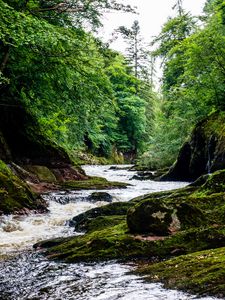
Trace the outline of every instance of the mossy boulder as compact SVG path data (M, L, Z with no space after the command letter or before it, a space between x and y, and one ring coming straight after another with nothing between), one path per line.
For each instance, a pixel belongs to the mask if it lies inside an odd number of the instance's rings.
M26 184L22 182L20 178L15 175L12 171L4 162L0 160L0 214L18 213L30 210L34 210L40 212L47 212L45 201L32 192Z
M88 197L88 201L93 202L102 201L107 202L111 203L109 202L112 202L113 197L108 193L104 192L94 192Z
M192 252L211 248L225 246L225 236L224 227L220 228L215 228L211 227L207 228L189 229L167 237L154 237L143 235L135 235L130 233L126 223L125 216L99 216L94 219L89 220L86 227L87 231L85 235L59 239L53 239L40 242L33 247L40 249L46 248L45 253L50 259L62 259L67 262L90 261L102 261L114 259L125 260L135 258L156 258L160 259L178 255L192 253Z
M127 215L127 223L129 228L131 232L136 233L149 233L155 235L168 235L170 231L170 225L172 222L172 216L174 212L172 207L165 204L166 203L161 203L157 200L148 201L147 200L129 209Z
M166 174L161 177L161 180L166 180L191 181L195 180L202 175L207 173L214 172L218 170L225 169L225 112L217 112L212 114L197 124L192 133L190 140L185 143L181 149L178 156L176 163L172 167Z
M98 220L101 221L101 225L97 226L97 230L90 231L90 232L82 236L77 237L73 237L60 242L58 245L52 247L48 247L49 243L47 240L47 247L45 242L40 242L34 246L38 248L46 247L48 248L45 254L51 259L62 259L67 262L90 261L95 261L112 259L116 258L125 259L131 258L139 254L139 255L143 256L143 253L146 253L146 249L148 248L148 242L144 241L136 240L131 236L126 233L127 229L125 218L121 221L119 219L119 224L111 226L106 226L106 221ZM108 217L108 219L112 219L112 217ZM55 243L54 240L50 242Z
M171 234L175 232L196 226L201 226L206 222L206 218L200 209L190 204L186 203L182 203L176 204L172 203L167 199L163 200L155 199L147 199L137 204L128 210L127 217L127 223L129 228L131 232L136 233L148 233L154 235L161 235L163 236Z
M49 168L48 168L45 166L32 165L28 165L27 167L26 165L26 169L30 172L34 174L38 177L39 181L48 182L55 182L57 181L56 178Z
M141 264L138 272L151 281L165 282L166 287L183 289L192 293L209 294L225 297L224 267L225 241L225 193L223 189L223 181L224 171L214 173L204 180L203 185L196 184L177 190L162 192L141 196L125 203L112 203L105 206L91 210L74 218L72 226L87 231L84 235L45 241L39 243L34 247L43 249L44 253L49 259L60 260L67 262L92 261L102 261L114 259L125 260L136 258L147 259L144 268ZM135 228L132 233L130 221ZM148 222L153 219L154 223Z
M209 194L225 192L225 170L221 170L219 171L212 173L214 174L209 175L206 182L200 187L199 191L200 193L203 192L207 195Z
M90 223L90 221L94 220L98 217L113 216L124 216L124 219L127 213L128 208L129 208L133 205L129 202L116 202L109 204L99 207L94 208L87 211L76 216L68 222L71 227L74 227L76 231L86 231Z

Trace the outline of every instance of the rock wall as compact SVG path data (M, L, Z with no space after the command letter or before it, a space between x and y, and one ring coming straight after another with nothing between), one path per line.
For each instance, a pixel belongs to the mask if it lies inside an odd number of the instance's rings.
M166 174L161 177L161 180L176 180L191 181L195 180L200 176L204 174L211 173L217 170L224 169L225 167L225 112L217 112L212 114L208 117L197 124L193 131L189 140L182 147L180 151L176 162Z
M43 134L37 122L30 113L25 110L22 106L2 106L0 114L0 159L13 161L19 164L30 164L54 166L58 164L70 164L70 159L67 153L53 142L47 139Z
M0 160L0 215L4 213L5 214L18 213L26 213L31 210L39 213L47 211L47 205L45 201L40 197L36 194L31 191L28 185L24 182L17 176L13 172L4 162Z

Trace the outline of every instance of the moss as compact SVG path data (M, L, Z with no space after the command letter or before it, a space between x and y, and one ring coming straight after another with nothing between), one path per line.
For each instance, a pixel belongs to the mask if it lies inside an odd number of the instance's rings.
M198 250L208 249L211 247L218 247L225 246L225 228L221 227L215 228L213 227L193 229L183 231L169 237L158 239L157 237L145 236L138 236L130 234L125 221L125 216L118 216L100 216L92 220L88 220L86 226L87 232L85 235L67 238L59 240L52 240L45 242L41 242L35 247L48 248L46 255L52 259L62 259L68 262L74 262L86 260L93 261L99 260L118 259L124 260L134 258L150 258L154 257L163 258L171 256L189 253Z
M122 216L125 220L125 216L127 212L127 211L132 205L132 203L128 202L115 202L110 204L99 207L94 208L87 211L76 216L71 220L70 221L70 226L74 226L77 231L83 231L88 229L89 223L92 220L96 220L94 219L98 217L113 216L117 216L115 217Z
M124 159L122 155L119 155L115 152L111 153L111 156L107 158L105 157L97 156L93 154L85 152L77 151L72 151L74 152L70 152L71 159L75 165L83 165L87 164L94 165L103 165L120 164L124 164Z
M98 225L91 224L98 230L93 230L82 236L77 236L72 238L66 239L58 245L48 249L45 254L51 259L62 259L66 262L91 261L118 259L125 260L133 258L156 254L157 248L153 242L151 243L148 241L136 239L131 235L127 233L128 229L125 220L119 218L114 220L110 217L102 219L98 219ZM35 247L46 247L45 243L41 242ZM119 222L119 224L113 225L111 224ZM54 243L53 239L52 243Z
M197 195L200 196L202 195L200 194L208 195L218 193L225 192L225 170L221 170L215 172L209 176L205 184L202 185L198 191Z
M112 216L99 216L93 219L89 220L87 220L86 228L87 232L91 232L100 230L104 228L109 228L119 224L125 221L126 219L125 215L114 215Z
M206 135L209 137L214 133L220 137L225 137L225 123L224 125L225 113L223 112L218 112L211 114L208 118L203 124L203 128Z
M128 184L119 182L110 182L103 178L99 177L92 177L86 180L72 181L68 181L63 183L63 187L70 189L78 190L95 189L102 189L121 188L126 188Z
M23 182L15 175L13 173L9 167L0 160L0 213L10 214L11 213L20 211L25 208L27 209L42 210L42 211L46 210L46 205L44 201L36 196L34 193L32 193L28 186Z
M191 198L192 194L196 191L196 187L187 187L180 190L167 191L167 192L151 194L134 199L132 201L135 205L128 210L127 217L128 226L132 232L141 233L149 233L159 235L167 235L174 232L174 231L187 229L193 227L197 227L210 224L207 213L202 208L200 204L199 206L198 200Z
M167 205L161 201L158 201L158 199L152 199L150 200L145 200L138 204L128 210L127 216L127 220L128 226L131 232L140 233L145 233L147 232L152 234L161 235L169 235L169 227L172 222L172 215L174 211L172 207Z
M225 248L219 248L217 249L211 249L182 256L158 263L139 268L139 274L146 275L146 279L156 282L160 281L164 283L167 288L178 288L193 293L197 293L203 295L209 294L219 297L225 297Z
M51 171L50 169L45 166L32 165L28 165L27 164L26 169L32 173L33 173L37 176L40 181L53 183L57 181L55 176Z

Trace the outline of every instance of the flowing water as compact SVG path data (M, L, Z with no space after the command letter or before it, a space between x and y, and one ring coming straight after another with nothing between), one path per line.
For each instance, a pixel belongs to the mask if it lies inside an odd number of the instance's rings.
M32 250L32 245L38 241L52 237L76 235L72 228L67 225L69 220L74 216L91 208L105 204L104 202L90 203L87 198L94 190L78 191L52 193L44 196L49 203L49 213L41 215L19 216L0 216L0 299L52 299L101 300L162 300L166 299L173 300L180 300L195 299L208 300L217 299L211 297L199 298L174 290L166 290L159 284L146 283L143 279L131 273L135 266L132 264L119 264L115 261L104 263L85 263L67 264L60 262L50 262L39 253ZM123 165L119 170L113 170L108 166L83 166L88 175L101 176L113 181L122 181L131 184L127 189L104 190L113 195L113 201L127 201L137 196L152 192L168 190L182 187L188 184L183 182L160 182L131 180L135 172L125 170Z

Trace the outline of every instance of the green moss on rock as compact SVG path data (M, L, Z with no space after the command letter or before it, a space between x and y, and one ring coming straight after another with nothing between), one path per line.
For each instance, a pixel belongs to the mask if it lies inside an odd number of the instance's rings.
M99 207L93 208L87 211L76 216L71 220L70 221L70 226L74 227L76 231L86 231L89 227L90 221L94 220L99 217L111 216L114 217L122 216L125 220L125 217L127 213L128 208L132 207L132 203L128 202L116 202L109 204Z
M185 142L180 151L177 160L167 173L162 176L162 180L177 180L192 181L197 179L200 175L206 174L210 172L214 172L225 168L225 125L225 112L219 111L210 115L199 122L195 127L192 133L189 141Z
M90 178L86 180L68 181L64 182L63 185L65 188L77 190L97 189L102 189L121 188L126 188L128 184L119 182L112 182L108 181L104 178L98 177L90 177Z
M53 183L57 181L55 176L48 167L44 166L34 165L29 165L25 168L30 172L36 175L40 181L44 182L48 182Z
M138 273L144 275L146 279L156 282L163 282L167 288L172 288L181 289L192 293L196 293L202 295L212 295L225 298L225 248L223 248L213 249L197 252L182 256L158 263L139 268Z
M37 247L46 248L46 255L51 259L59 259L68 262L108 260L113 259L128 260L132 258L145 258L149 259L156 258L164 261L156 264L151 263L138 271L146 276L150 281L163 281L168 287L184 289L193 293L210 294L223 297L225 285L223 268L224 263L225 245L225 194L223 190L223 171L212 174L202 186L197 185L187 187L183 189L145 195L124 203L112 203L100 208L93 209L83 214L76 216L72 221L74 226L87 231L85 235L38 243ZM197 251L204 251L199 254Z
M54 239L47 241L41 242L35 245L36 248L48 248L45 254L52 259L62 259L67 262L92 261L115 259L125 260L133 258L150 258L154 257L163 258L185 254L204 249L209 249L212 247L220 247L225 246L225 232L224 227L220 228L212 228L214 227L193 229L180 232L174 235L162 238L156 236L134 235L130 234L125 221L125 216L104 216L89 221L87 227L88 231L85 235L66 238L64 239Z
M46 211L46 203L40 198L36 194L32 193L28 186L18 178L4 162L0 160L0 214L5 213L3 214L8 214L17 212L21 211L25 209L33 210Z
M224 192L225 194L225 170L219 170L210 175L209 176L206 182L206 183L203 184L198 191L199 193L203 193L206 195L207 195Z

